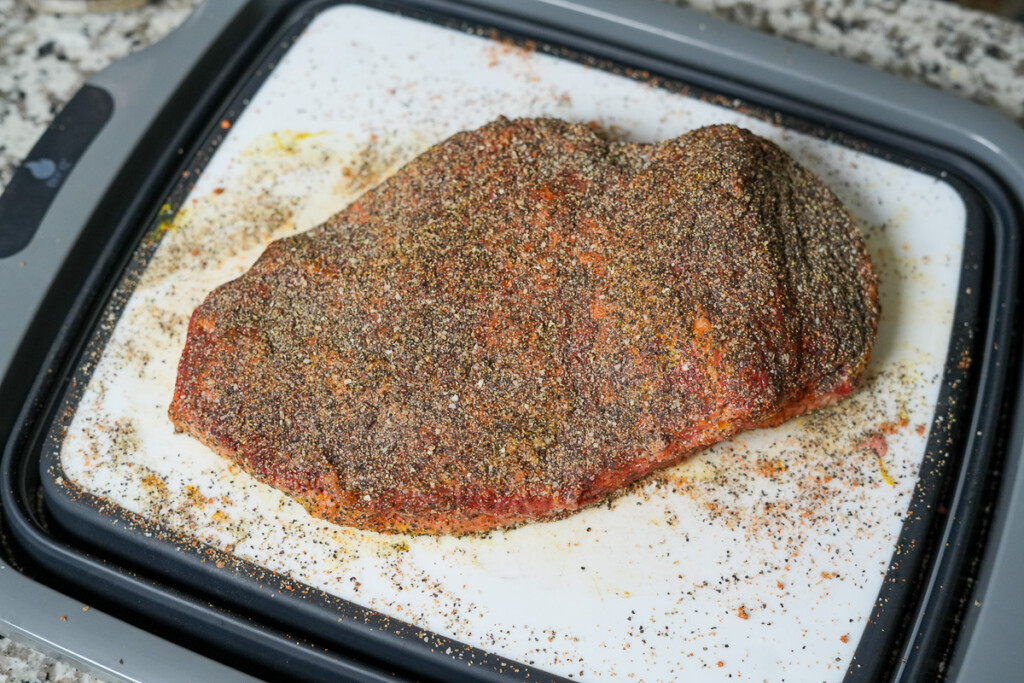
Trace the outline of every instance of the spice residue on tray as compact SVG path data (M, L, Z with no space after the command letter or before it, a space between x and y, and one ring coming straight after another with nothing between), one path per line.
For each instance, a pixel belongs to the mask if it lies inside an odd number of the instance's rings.
M261 136L250 143L235 163L245 168L229 189L217 186L208 194L191 198L169 222L159 224L158 232L172 234L175 239L165 239L160 248L161 258L153 260L144 272L142 284L147 285L188 272L216 270L244 255L257 254L273 240L315 226L401 165L421 149L414 141L397 144L392 139L386 143L373 139L360 146L353 140L326 133L300 133L293 131L280 131Z

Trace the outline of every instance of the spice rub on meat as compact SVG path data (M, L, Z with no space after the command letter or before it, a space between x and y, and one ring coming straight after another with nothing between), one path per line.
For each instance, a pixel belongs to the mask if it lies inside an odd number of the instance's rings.
M775 145L735 126L711 126L656 144L610 143L587 127L550 119L500 120L437 144L319 228L273 243L244 276L215 290L193 314L169 414L177 427L299 501L314 515L344 525L389 532L467 533L562 516L744 429L775 425L792 416L835 402L855 389L869 360L878 314L876 283L860 236L848 212L824 184Z

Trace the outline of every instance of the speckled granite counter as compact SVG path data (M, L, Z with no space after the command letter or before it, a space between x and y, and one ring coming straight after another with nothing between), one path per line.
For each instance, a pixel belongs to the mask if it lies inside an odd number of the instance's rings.
M964 96L991 107L1024 125L1024 25L935 0L764 0L664 0L833 53ZM140 10L114 14L76 15L39 15L18 0L0 0L0 125L0 192L6 185L15 169L56 113L90 75L115 60L158 40L182 22L198 0L162 0ZM95 679L0 636L0 681L86 681Z

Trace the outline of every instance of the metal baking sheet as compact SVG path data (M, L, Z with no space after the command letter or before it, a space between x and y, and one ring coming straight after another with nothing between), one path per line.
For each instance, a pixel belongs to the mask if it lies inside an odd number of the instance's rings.
M321 12L292 46L224 137L181 209L158 227L159 245L126 304L103 324L114 327L63 442L61 462L67 482L140 516L312 587L476 647L565 677L718 680L732 678L835 680L843 678L885 576L918 477L940 389L956 304L967 217L960 193L941 179L652 82L542 53L532 48L359 6L339 6ZM655 142L709 123L733 122L774 140L816 173L846 202L860 222L879 278L883 312L875 351L863 391L839 406L777 427L744 434L632 488L627 494L560 521L464 539L386 535L343 528L310 518L300 506L173 429L166 415L190 313L213 287L241 274L271 240L313 227L435 142L498 117L551 116L592 123L623 139Z

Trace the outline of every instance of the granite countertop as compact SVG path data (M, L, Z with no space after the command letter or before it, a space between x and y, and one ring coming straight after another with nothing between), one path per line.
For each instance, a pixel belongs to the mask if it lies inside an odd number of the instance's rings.
M663 0L842 56L980 102L1024 125L1024 24L934 0L784 0ZM159 40L185 19L199 0L159 0L137 11L82 15L51 15L34 13L22 0L0 0L0 127L0 192L57 112L89 76L115 60ZM0 635L0 681L88 681L97 679Z

